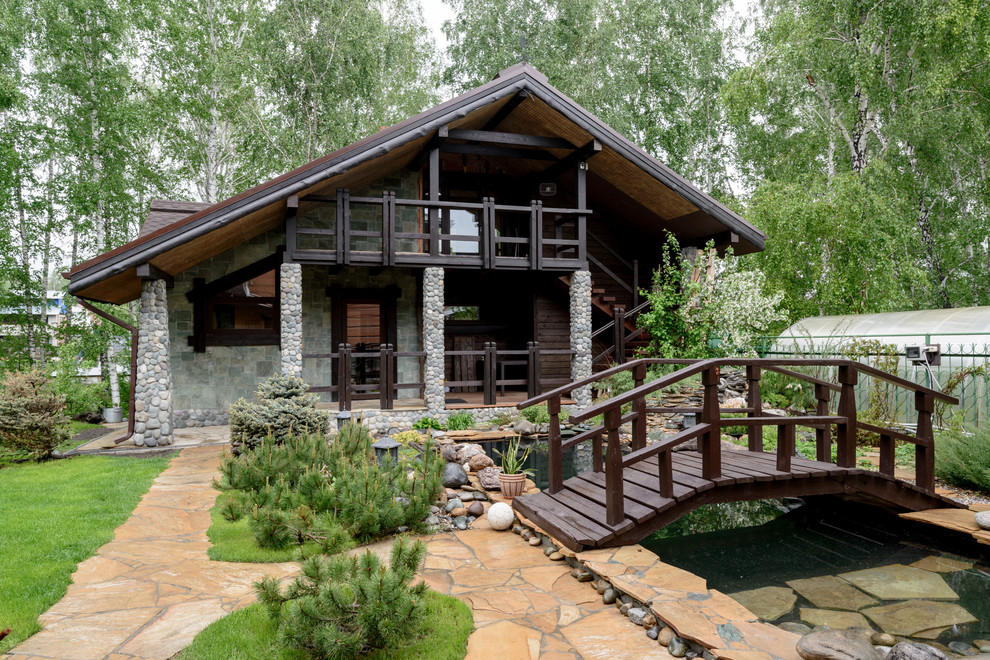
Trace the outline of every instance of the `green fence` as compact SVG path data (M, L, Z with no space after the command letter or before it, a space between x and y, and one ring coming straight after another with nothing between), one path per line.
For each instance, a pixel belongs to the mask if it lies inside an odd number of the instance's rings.
M952 394L960 400L959 406L945 409L936 421L941 423L956 422L979 426L988 422L990 413L990 343L940 343L940 364L927 367L904 358L904 345L937 343L948 335L933 337L929 335L888 335L849 337L828 337L806 336L793 338L761 338L754 348L761 357L800 358L848 358L886 370L910 381ZM858 411L862 414L880 411L883 417L891 421L911 425L916 419L912 393L867 377L861 377L857 390ZM828 368L808 368L812 375L834 379ZM889 343L893 337L897 344Z

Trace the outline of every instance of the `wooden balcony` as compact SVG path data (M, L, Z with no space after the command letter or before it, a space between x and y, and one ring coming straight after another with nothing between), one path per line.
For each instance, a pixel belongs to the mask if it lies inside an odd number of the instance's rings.
M335 197L311 195L301 199L290 199L286 215L286 258L295 263L344 265L473 268L487 270L539 270L568 272L587 269L586 230L587 209L544 207L541 200L533 200L529 206L496 204L493 198L485 197L480 203L407 199L397 199L393 192L384 192L381 197L352 197L347 189L339 189ZM301 216L298 212L299 202L324 204L323 213ZM453 233L453 224L468 225L477 230L469 233Z

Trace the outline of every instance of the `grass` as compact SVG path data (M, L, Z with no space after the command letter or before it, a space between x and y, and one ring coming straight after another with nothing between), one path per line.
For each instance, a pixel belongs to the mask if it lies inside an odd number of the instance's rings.
M63 453L70 451L90 441L88 440L81 440L79 441L72 439L78 434L84 431L95 428L101 428L101 424L92 424L79 421L73 420L69 422L70 439L60 444L56 447L56 451Z
M177 656L177 660L252 660L257 657L270 660L302 660L308 656L298 651L283 647L275 623L261 604L255 604L216 621L197 635L192 644ZM466 653L467 639L473 628L473 618L469 607L455 598L428 591L426 595L427 612L421 637L404 642L400 648L391 648L364 656L366 660L410 660L420 658L434 660L461 660Z
M220 515L218 507L214 506L211 510L212 523L207 533L212 545L208 550L208 556L215 561L223 561L253 563L269 563L295 561L320 551L319 546L314 541L301 545L293 545L287 548L278 550L259 547L245 517L235 522L229 522Z
M10 627L13 633L0 643L1 653L40 630L36 618L63 596L78 563L93 555L98 548L112 538L114 529L126 520L154 479L169 463L170 457L136 458L94 456L4 467L0 474L0 628Z

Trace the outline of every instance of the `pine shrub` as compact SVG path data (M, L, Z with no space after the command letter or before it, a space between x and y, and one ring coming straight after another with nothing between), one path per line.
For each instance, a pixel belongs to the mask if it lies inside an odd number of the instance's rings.
M257 402L249 402L241 398L230 407L230 434L235 453L258 445L263 438L270 436L281 444L292 434L325 434L329 431L330 419L329 411L317 410L318 396L308 392L309 387L301 378L276 374L262 383L256 392Z
M282 636L289 644L306 650L315 658L331 660L357 657L375 649L400 647L417 632L426 612L424 597L426 583L410 584L425 555L423 542L400 538L393 546L389 564L385 565L374 553L367 551L360 555L314 556L303 562L302 573L283 590L276 579L266 577L258 586L259 598L279 624Z
M946 430L938 434L935 445L935 471L937 476L948 483L959 487L974 489L990 494L990 427Z
M65 397L56 392L49 378L42 371L35 370L26 372L12 372L6 375L0 386L0 445L11 451L28 453L37 460L48 458L56 447L69 439L68 420L65 414L66 404Z

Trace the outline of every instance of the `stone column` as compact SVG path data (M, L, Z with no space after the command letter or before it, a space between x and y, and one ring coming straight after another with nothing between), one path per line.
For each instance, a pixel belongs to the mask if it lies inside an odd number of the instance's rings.
M592 284L590 271L575 271L570 277L570 340L573 353L571 359L571 378L576 381L592 375L592 344L591 340L592 324ZM572 397L580 409L591 404L591 387L587 386L572 392Z
M426 354L424 370L424 400L429 413L433 415L443 411L445 403L444 377L444 269L437 267L424 268L422 290L423 347Z
M281 373L286 376L300 376L302 372L302 272L300 264L284 263L280 266L280 293Z
M137 380L134 394L135 404L134 444L140 446L172 445L174 424L173 417L173 388L170 361L170 344L168 324L168 312L165 281L160 279L143 281L138 318Z

